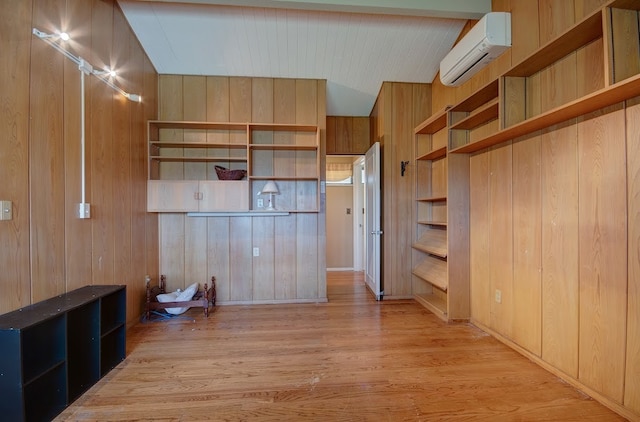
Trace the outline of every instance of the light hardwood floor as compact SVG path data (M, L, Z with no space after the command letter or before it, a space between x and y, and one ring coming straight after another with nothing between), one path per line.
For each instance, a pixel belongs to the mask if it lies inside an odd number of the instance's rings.
M229 306L217 307L207 320L196 308L188 311L185 318L137 324L128 332L128 358L61 414L56 420L129 421L251 420L268 421L440 421L475 420L498 421L614 421L623 419L470 324L447 325L413 301L384 301L377 304L365 288L361 276L348 272L329 272L328 277L328 304Z

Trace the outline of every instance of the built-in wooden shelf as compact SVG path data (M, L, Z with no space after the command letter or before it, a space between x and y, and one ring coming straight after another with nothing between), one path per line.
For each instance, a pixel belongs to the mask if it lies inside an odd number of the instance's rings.
M246 162L247 158L227 157L203 156L192 156L194 157L186 156L150 156L149 159L157 161L164 161L168 162L172 161L179 162Z
M640 95L640 75L636 75L625 80L602 89L543 113L478 140L451 150L450 153L468 153L480 150L545 128L598 110Z
M418 220L417 223L422 225L439 226L446 227L448 222L444 221L424 220L423 220Z
M447 147L443 145L443 147L433 150L423 155L416 158L416 160L434 160L442 158L446 156Z
M447 196L437 196L433 197L423 197L415 199L418 201L425 202L445 202L447 198L445 197Z
M148 123L150 128L165 129L192 129L215 130L224 130L245 131L249 128L247 123L228 122L210 122L188 121L166 121L149 121Z
M320 180L316 177L306 177L286 176L250 176L248 179L252 181L257 181L262 180L266 181L270 180L279 181L316 181Z
M246 149L247 147L246 143L241 144L223 143L190 142L168 141L150 141L150 145L159 147L170 148L190 148L219 149Z
M599 9L598 11L586 17L563 33L540 48L535 52L507 71L503 76L510 76L527 77L552 64L583 46L603 36L602 14Z
M447 115L446 111L451 107L449 106L436 113L419 125L414 129L414 134L433 134L445 128L447 123Z
M249 145L250 148L254 150L287 150L298 151L302 150L315 151L318 149L318 145L310 145L288 144L256 144L254 143Z
M460 120L449 128L455 130L461 129L466 130L470 130L496 119L499 117L499 98L495 98L481 106L468 115L467 117Z
M422 261L421 261L413 268L412 273L416 276L429 283L444 291L446 291L448 287L447 278L447 262L434 256L426 255Z
M496 98L498 98L499 86L498 80L497 79L490 82L456 105L449 110L451 112L472 112L480 107Z
M447 306L446 301L442 298L434 294L418 294L414 296L415 300L421 304L426 308L432 312L441 319L447 321Z
M446 230L439 228L426 229L421 236L412 246L415 249L444 258L447 258L447 234Z

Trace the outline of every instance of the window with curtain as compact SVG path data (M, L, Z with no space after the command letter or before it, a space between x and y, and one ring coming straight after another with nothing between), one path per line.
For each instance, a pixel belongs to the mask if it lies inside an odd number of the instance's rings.
M352 184L353 180L352 169L352 164L348 163L327 163L326 168L326 178L327 184Z

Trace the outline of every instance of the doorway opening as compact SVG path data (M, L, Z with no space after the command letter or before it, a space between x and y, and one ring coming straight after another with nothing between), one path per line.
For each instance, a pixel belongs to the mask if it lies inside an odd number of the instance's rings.
M356 156L326 156L326 172L327 176L326 191L326 243L327 271L352 271L359 272L364 271L365 259L365 215L364 156L354 155Z

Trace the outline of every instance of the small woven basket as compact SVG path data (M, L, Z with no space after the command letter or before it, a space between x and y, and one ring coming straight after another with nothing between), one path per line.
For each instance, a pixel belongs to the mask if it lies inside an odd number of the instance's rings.
M239 180L243 179L246 175L246 170L239 169L233 170L227 169L223 167L215 165L215 170L217 174L219 180Z

